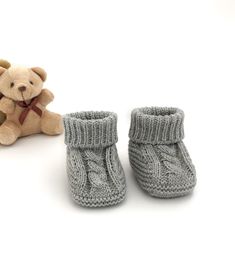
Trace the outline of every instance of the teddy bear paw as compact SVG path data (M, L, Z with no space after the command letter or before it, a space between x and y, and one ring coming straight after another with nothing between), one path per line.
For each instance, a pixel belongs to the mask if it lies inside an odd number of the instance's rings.
M0 144L5 145L10 145L12 144L17 140L18 136L15 130L11 128L2 126L0 129Z

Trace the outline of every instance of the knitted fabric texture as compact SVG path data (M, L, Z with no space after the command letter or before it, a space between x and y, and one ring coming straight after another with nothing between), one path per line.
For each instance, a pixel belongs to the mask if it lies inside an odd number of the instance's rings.
M145 190L151 195L160 198L172 198L186 195L192 191L196 183L196 175L195 170L187 150L182 140L184 137L184 131L183 126L184 114L182 110L175 108L146 107L132 110L131 123L129 134L129 159L138 183Z
M72 194L74 201L83 206L92 207L99 207L117 204L124 199L126 190L125 175L119 159L116 147L117 137L117 118L116 114L109 112L79 112L65 115L64 119L65 135L65 143L67 146L67 172Z

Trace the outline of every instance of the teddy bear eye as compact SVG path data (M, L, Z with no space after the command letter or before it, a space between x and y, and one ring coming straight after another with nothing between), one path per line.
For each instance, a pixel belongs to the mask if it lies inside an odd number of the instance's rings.
M34 84L31 80L30 83L32 86Z
M14 82L11 82L10 85L11 88L15 87L14 86Z

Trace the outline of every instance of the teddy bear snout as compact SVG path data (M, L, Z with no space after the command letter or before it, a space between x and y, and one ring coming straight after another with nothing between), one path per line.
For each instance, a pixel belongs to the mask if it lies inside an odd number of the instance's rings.
M19 86L18 89L20 92L25 92L27 87L23 85L21 86Z

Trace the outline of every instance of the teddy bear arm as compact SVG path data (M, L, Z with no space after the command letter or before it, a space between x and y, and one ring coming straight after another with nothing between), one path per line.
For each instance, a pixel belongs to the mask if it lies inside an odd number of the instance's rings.
M54 97L53 93L47 89L43 89L39 97L39 101L42 105L46 106L48 104L52 101L53 101Z
M6 114L12 114L14 112L15 108L15 102L12 100L8 98L4 97L0 100L0 111L1 111Z

